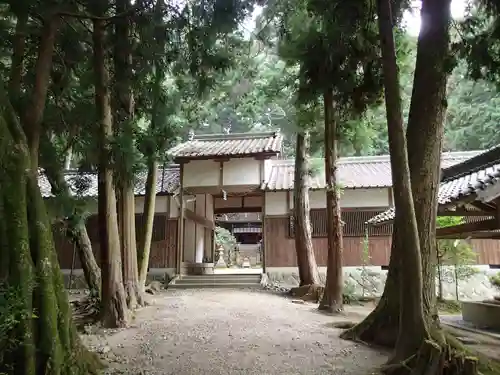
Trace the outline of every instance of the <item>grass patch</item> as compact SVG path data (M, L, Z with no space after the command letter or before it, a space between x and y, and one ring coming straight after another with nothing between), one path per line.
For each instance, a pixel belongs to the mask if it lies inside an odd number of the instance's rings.
M445 314L454 314L461 313L461 305L460 301L452 300L442 300L437 302L437 307L439 312Z

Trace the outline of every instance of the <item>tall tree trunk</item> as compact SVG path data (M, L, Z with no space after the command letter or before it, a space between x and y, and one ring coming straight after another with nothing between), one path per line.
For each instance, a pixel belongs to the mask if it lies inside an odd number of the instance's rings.
M422 268L418 232L412 195L409 167L402 113L399 80L393 31L390 0L378 0L378 20L380 33L387 119L390 156L395 207L395 217L394 221L401 239L401 247L397 250L401 253L400 266L405 271L401 273L400 294L400 328L395 352L394 361L398 361L406 359L417 352L421 345L429 337L423 311L422 277L421 272Z
M10 345L2 348L0 363L0 373L33 375L38 374L56 375L85 374L97 374L100 365L96 357L89 353L81 343L72 320L71 311L61 272L58 263L50 225L45 206L39 190L36 172L31 170L30 157L27 141L17 117L4 90L0 87L0 191L0 279L4 282L3 286L15 295L11 301L17 315L5 334Z
M121 132L120 140L125 151L119 161L118 169L120 170L118 182L120 193L120 239L123 264L123 274L126 298L128 307L132 309L143 304L142 290L139 281L137 245L136 240L134 183L133 165L136 161L131 158L134 154L134 130L133 126L134 116L134 98L132 88L132 55L130 39L131 35L130 17L121 17L115 21L114 65L115 69L115 112L115 127L117 132ZM130 7L130 0L116 0L116 12L120 14L126 12Z
M28 12L19 12L17 15L16 28L13 43L13 50L11 62L11 67L9 79L9 93L10 99L14 101L12 104L17 108L19 99L21 94L21 89L23 74L27 32L28 20Z
M325 310L331 312L339 312L343 310L343 295L342 254L343 248L338 185L337 180L337 160L338 154L337 143L337 121L334 114L333 91L329 89L323 95L324 104L325 154L326 198L327 218L327 229L328 249L327 272L325 290L319 306L319 310Z
M446 74L445 66L447 59L448 42L449 0L422 1L422 29L418 39L417 60L410 113L406 137L408 145L408 155L413 198L421 251L423 277L424 313L427 319L438 324L438 319L435 308L435 267L437 260L435 242L435 231L437 211L437 189L439 185L439 164L441 150L442 128L445 102ZM351 330L344 333L343 337L350 339L360 339L365 342L371 342L370 337L375 339L389 330L393 332L395 328L390 322L396 323L399 304L399 295L393 292L400 283L401 272L393 269L398 262L393 262L393 258L400 255L404 242L399 242L396 238L399 221L394 220L393 242L391 248L391 257L387 280L381 301L369 317ZM430 64L436 66L437 71L429 68ZM390 347L396 343L388 340ZM430 104L431 98L434 104Z
M147 278L154 223L156 192L156 185L158 169L158 164L156 150L162 150L167 140L164 139L159 142L159 147L154 147L151 143L147 149L148 171L147 177L143 215L146 215L146 221L144 231L144 235L141 241L140 256L140 270L139 277L141 290L144 289ZM163 29L163 10L165 4L163 0L158 0L156 4L154 17L155 33L155 46L157 53L153 61L154 71L154 84L152 92L152 98L153 102L151 118L151 132L154 134L160 122L162 121L160 108L161 104L161 91L165 76L163 63L160 59L165 41L165 35Z
M117 223L117 210L115 190L113 179L113 171L109 161L111 153L110 142L113 135L113 128L111 112L108 74L106 65L104 41L105 35L105 21L96 18L93 22L93 37L94 53L93 60L95 79L95 99L99 122L99 138L100 146L98 182L98 208L101 263L102 272L101 305L102 321L104 326L109 328L125 326L127 321L127 310L125 294L123 283L119 235Z
M142 292L143 291L146 283L149 264L150 252L152 240L153 228L155 211L156 189L156 184L158 169L158 164L155 157L150 157L148 161L148 168L143 215L145 215L145 219L144 235L141 242L140 263L139 284Z
M421 10L421 28L418 40L415 73L407 130L407 138L412 140L408 145L409 164L411 173L412 189L419 234L420 245L422 257L424 305L424 314L434 323L438 323L438 319L436 307L436 288L435 284L437 257L435 236L437 212L437 196L440 180L440 164L446 105L446 87L449 65L449 36L450 8L451 0L423 0Z
M133 189L128 183L124 182L122 186L119 203L120 209L120 213L119 218L121 239L123 266L123 273L124 283L127 305L130 309L135 309L139 305L144 305L142 290L139 283L138 270L135 218L135 195Z
M38 159L40 139L42 132L42 122L50 79L51 67L55 41L61 20L59 16L55 15L48 19L44 20L41 32L41 36L35 68L35 78L34 85L30 100L24 116L23 123L28 142L28 146L30 150L32 170L36 172L38 167Z
M308 153L310 141L310 134L305 130L303 133L297 133L296 138L295 172L294 187L294 207L295 243L300 281L300 285L308 285L319 284L320 280L313 247L312 239L310 215L309 192L309 176L310 172L309 157Z

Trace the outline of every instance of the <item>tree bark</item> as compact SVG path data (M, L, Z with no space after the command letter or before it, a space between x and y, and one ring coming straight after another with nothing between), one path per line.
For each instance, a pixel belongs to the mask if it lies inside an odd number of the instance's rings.
M111 156L110 139L113 135L113 128L111 112L108 74L106 65L104 41L105 35L105 22L96 18L93 22L93 37L94 53L93 60L95 79L95 99L99 123L99 148L98 199L98 216L102 275L101 302L102 325L109 328L125 326L127 321L127 307L123 282L119 235L117 223L117 210L115 190L113 179L113 171L109 161Z
M393 361L397 362L408 358L417 352L423 342L429 338L423 310L422 278L421 273L422 267L418 233L412 194L406 140L403 123L398 69L396 59L396 52L394 40L390 0L378 0L378 18L381 46L389 145L395 208L395 216L394 221L401 239L399 251L401 255L399 266L405 271L401 273L400 294L400 327Z
M156 190L156 185L158 170L158 164L156 150L163 150L166 140L163 139L156 145L149 144L147 148L148 170L143 213L146 217L146 221L144 231L144 236L141 241L140 258L140 269L139 278L141 290L143 290L146 283L148 270L153 231L155 210ZM152 92L152 97L153 103L151 117L151 132L155 133L159 120L159 111L161 91L164 80L165 73L162 62L159 60L160 56L160 52L165 41L165 35L162 28L163 22L163 9L165 4L163 0L158 0L156 4L154 17L155 31L155 43L158 53L153 61L154 71L154 84Z
M38 166L38 159L40 139L42 131L42 122L50 79L51 68L55 42L58 30L61 20L59 16L56 15L44 20L41 32L41 36L35 68L35 78L33 90L24 116L23 123L28 142L28 146L30 150L32 168L36 173Z
M85 225L82 223L76 226L71 226L67 229L72 232L72 240L75 244L82 267L85 279L89 288L90 294L91 296L100 298L101 293L101 270L97 263L93 252L91 240L90 239Z
M140 258L140 265L139 284L142 292L144 290L147 278L149 264L150 252L152 240L153 229L155 209L156 191L156 184L158 169L158 163L154 157L150 157L148 163L148 168L143 215L145 215L146 222L145 223L144 234L141 245Z
M13 52L11 62L11 67L9 79L9 95L11 100L16 109L21 93L21 87L23 75L25 51L26 49L26 43L28 20L28 12L20 12L17 15L16 28L13 43Z
M435 267L437 260L435 245L431 246L435 238L435 229L437 194L439 178L435 176L441 170L436 165L436 158L440 160L441 150L437 151L437 146L441 147L442 128L434 126L443 124L445 97L440 95L445 93L444 70L447 54L446 29L444 25L448 23L449 15L444 14L449 8L449 1L440 1L422 4L422 31L418 41L417 62L411 107L414 111L410 115L406 137L408 144L408 153L412 193L417 221L422 260L424 312L426 319L437 325L438 321L435 307ZM396 241L398 221L395 220L388 276L382 298L376 309L361 323L350 331L346 331L343 336L349 339L359 339L365 342L373 342L369 339L379 337L387 330L394 331L396 327L387 324L387 317L392 317L391 321L395 323L401 297L393 291L399 283L400 272L392 268L398 263L392 259L399 255L404 244ZM433 62L441 72L431 72L428 62ZM427 101L432 98L436 99L437 106L429 105ZM434 7L439 7L439 11L433 15ZM394 346L395 342L388 340L389 346ZM430 96L426 91L429 87L432 91Z
M139 283L137 253L135 219L135 195L132 187L128 184L124 182L122 186L119 203L120 209L119 222L120 224L121 244L123 264L123 276L127 305L130 309L134 309L144 304L142 290Z
M16 305L16 317L6 335L10 344L1 354L0 373L6 373L30 375L41 374L55 375L86 374L96 374L101 366L97 358L86 350L81 343L72 320L71 311L61 272L58 263L50 225L43 200L40 193L36 176L30 165L30 154L25 136L14 110L2 87L0 95L0 197L1 247L0 256L0 279L4 281L4 287L15 294L13 301Z
M130 40L131 35L129 17L120 17L115 22L114 64L115 70L114 88L115 100L115 127L117 132L121 132L121 146L126 150L122 154L118 164L119 175L118 184L120 192L120 213L119 218L120 222L121 248L123 263L123 274L126 298L128 307L132 309L143 304L142 290L139 281L137 245L136 240L135 211L134 176L133 172L134 135L133 123L134 119L134 99L132 87L132 54ZM116 0L116 12L122 14L130 8L130 0Z
M313 247L312 239L310 215L309 194L309 179L310 169L308 158L308 153L310 141L309 132L305 131L302 133L297 133L296 138L295 172L294 187L294 217L295 243L300 281L300 286L307 285L319 284L320 280Z
M422 261L424 304L424 314L434 323L438 323L438 319L436 307L436 288L435 284L437 257L435 236L437 212L437 197L440 180L440 164L446 107L446 86L448 73L450 8L451 0L423 0L421 10L421 29L418 40L415 73L407 130L408 146L409 163L411 175L413 198L418 227Z
M325 148L325 168L326 186L327 230L328 248L327 271L326 281L324 294L319 306L319 310L325 310L331 312L341 312L343 309L343 296L342 253L343 249L341 221L339 198L339 187L337 181L337 159L338 155L337 146L337 120L335 119L334 110L333 93L331 89L327 89L323 96L324 104Z

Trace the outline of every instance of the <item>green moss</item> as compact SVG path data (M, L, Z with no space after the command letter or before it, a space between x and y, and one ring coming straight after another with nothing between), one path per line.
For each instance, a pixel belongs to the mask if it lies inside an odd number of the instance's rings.
M42 374L49 375L71 375L96 374L102 366L95 355L88 352L81 343L72 320L69 304L59 267L51 230L42 198L38 187L36 175L32 174L29 167L29 154L23 137L14 140L10 129L19 128L19 124L7 124L2 112L7 108L0 103L0 211L1 233L5 233L1 241L0 259L8 265L1 268L1 276L8 286L16 289L20 308L25 319L19 319L10 330L16 344L13 349L3 353L4 357L0 363L0 372L28 375ZM12 116L8 116L10 122L16 119Z

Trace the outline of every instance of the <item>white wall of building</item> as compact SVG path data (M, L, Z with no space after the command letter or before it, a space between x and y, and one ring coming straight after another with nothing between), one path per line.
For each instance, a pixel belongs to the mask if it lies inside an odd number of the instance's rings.
M342 208L370 208L385 207L389 206L389 190L386 188L375 188L371 189L344 189L342 192L340 202ZM293 209L293 193L291 192L288 194L290 201L287 207L287 192L286 191L266 192L265 203L265 211L266 215L287 215L287 208ZM310 192L310 205L311 209L317 209L326 208L326 190L315 190Z
M263 161L250 158L235 158L222 163L222 169L223 185L260 185L261 182L260 165ZM212 160L193 160L183 166L183 182L185 188L203 186L218 186L221 172L221 166L220 162Z

